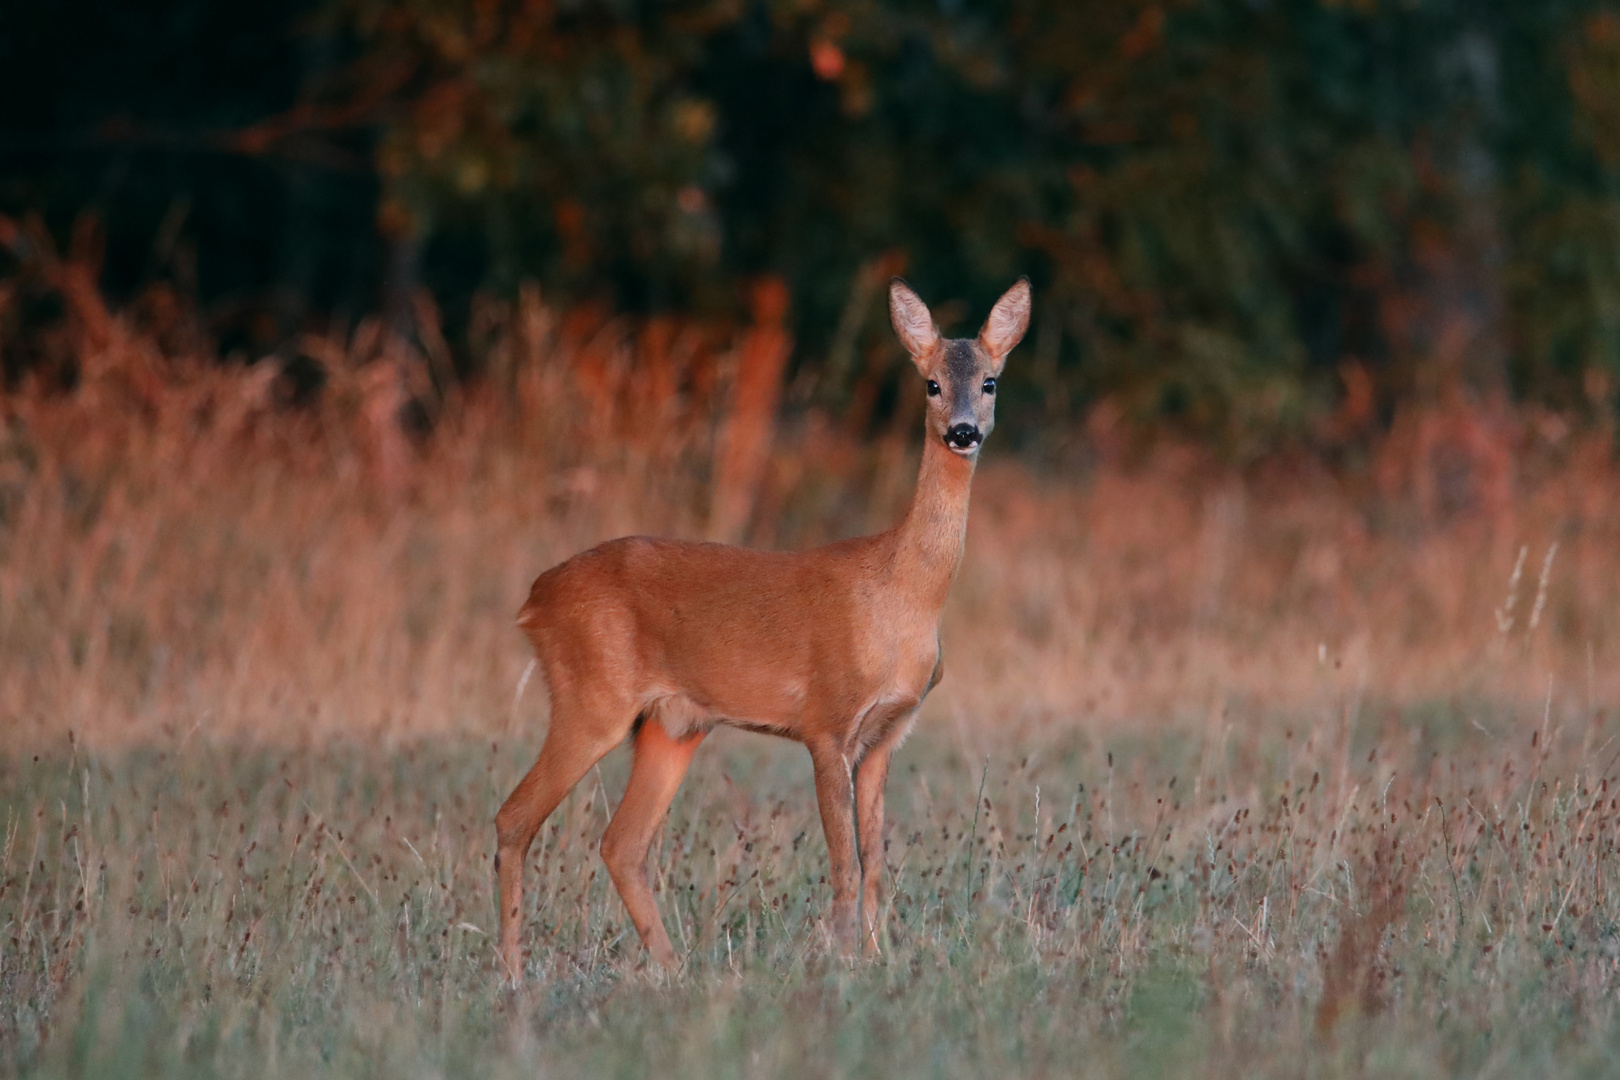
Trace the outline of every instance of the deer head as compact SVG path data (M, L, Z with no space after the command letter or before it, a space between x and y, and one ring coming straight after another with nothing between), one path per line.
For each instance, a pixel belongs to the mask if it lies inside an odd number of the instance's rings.
M905 282L896 277L890 283L890 313L894 330L926 381L928 397L927 425L929 432L957 455L973 457L993 427L997 381L1009 353L1023 337L1030 319L1031 291L1027 278L1020 278L994 306L978 336L972 339L941 339L927 306Z

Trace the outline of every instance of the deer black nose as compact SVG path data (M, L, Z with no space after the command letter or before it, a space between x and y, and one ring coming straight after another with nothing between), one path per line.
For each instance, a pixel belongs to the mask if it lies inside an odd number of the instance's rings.
M960 449L969 449L982 442L982 434L976 425L964 423L959 423L948 429L944 437L947 445Z

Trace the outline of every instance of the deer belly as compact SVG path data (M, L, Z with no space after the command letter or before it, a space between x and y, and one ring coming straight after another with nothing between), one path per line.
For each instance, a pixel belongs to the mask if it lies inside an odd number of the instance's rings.
M645 721L659 723L672 738L680 739L696 732L706 731L714 725L715 718L711 710L688 696L676 692L659 696L647 703L643 710Z
M648 701L644 711L649 719L656 719L672 737L679 738L698 731L706 731L718 724L726 724L751 730L783 733L793 730L803 711L804 687L776 680L747 681L743 680L714 692L701 688L686 688L661 692Z

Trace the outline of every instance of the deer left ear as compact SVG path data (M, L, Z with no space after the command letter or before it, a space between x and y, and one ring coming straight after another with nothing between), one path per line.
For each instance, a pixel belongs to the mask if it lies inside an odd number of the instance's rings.
M904 346L922 371L925 366L923 362L935 349L939 341L939 334L928 308L918 295L902 280L897 277L890 281L890 311L893 328Z
M979 335L979 342L995 362L998 374L1006 357L1024 336L1029 324L1032 303L1031 288L1027 277L1022 277L996 302Z

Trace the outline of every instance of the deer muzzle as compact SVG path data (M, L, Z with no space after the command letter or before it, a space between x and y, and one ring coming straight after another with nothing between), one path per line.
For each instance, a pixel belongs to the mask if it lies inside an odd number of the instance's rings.
M945 433L944 438L946 445L956 452L969 452L977 448L983 442L983 436L980 430L976 425L965 423L958 423L949 428Z

